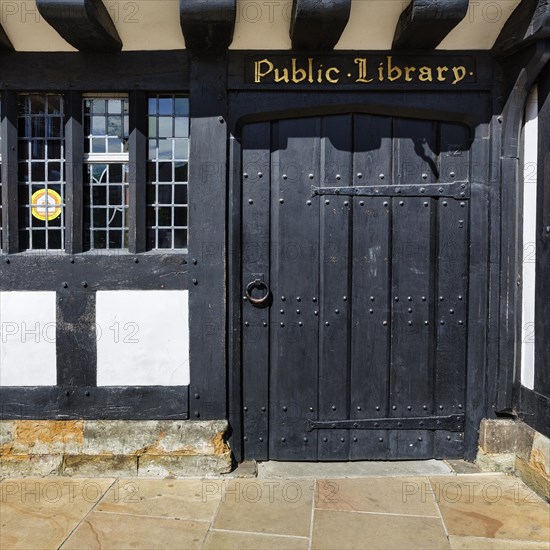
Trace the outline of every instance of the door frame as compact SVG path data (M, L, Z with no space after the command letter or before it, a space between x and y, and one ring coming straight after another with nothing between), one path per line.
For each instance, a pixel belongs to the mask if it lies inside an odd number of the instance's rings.
M241 344L241 307L243 300L241 285L241 209L242 201L240 136L244 125L251 122L350 112L443 120L465 123L473 130L471 182L483 182L472 186L470 204L470 267L468 287L469 297L467 342L466 419L464 445L466 458L473 459L477 448L479 422L488 414L487 385L489 331L498 330L497 320L488 316L489 289L499 272L491 267L490 255L489 222L497 212L494 204L488 207L493 191L489 182L498 181L496 165L490 163L491 147L485 137L494 123L492 87L490 79L482 85L468 91L452 92L439 95L440 109L426 109L426 93L435 97L437 92L411 92L407 107L402 107L403 91L382 90L374 92L347 91L339 92L317 90L311 94L284 92L230 91L228 96L229 112L228 127L230 140L228 236L231 248L228 259L228 347L228 361L229 418L232 429L231 445L237 461L243 460L243 423ZM456 109L448 109L451 103Z

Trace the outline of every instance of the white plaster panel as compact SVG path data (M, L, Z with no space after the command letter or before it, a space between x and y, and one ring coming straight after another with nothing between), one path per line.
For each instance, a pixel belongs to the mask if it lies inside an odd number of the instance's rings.
M160 385L166 386L181 385L188 385L190 380L189 363L188 291L98 291L96 301L97 343L97 386Z
M60 36L39 13L35 0L0 0L1 24L13 45L17 51L77 51Z
M25 292L0 292L0 386L44 386L56 384L56 292Z
M534 87L529 97L526 105L524 135L523 234L522 290L521 373L521 379L522 385L530 389L534 389L535 341L535 306L536 252L536 218L537 184L538 123L538 89Z
M499 35L504 25L521 0L470 0L467 15L447 36L439 45L437 49L450 50L463 49L467 50L480 49L484 50L491 49Z
M292 8L292 0L237 0L237 12L234 36L230 49L237 49L284 50L292 48L289 32Z

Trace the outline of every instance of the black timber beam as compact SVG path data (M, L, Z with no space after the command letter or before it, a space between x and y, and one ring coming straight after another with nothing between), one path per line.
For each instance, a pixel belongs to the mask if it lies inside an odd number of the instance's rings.
M544 40L550 38L550 3L546 0L522 0L508 19L503 28L493 47L493 51L499 55L510 55L538 40Z
M292 48L300 50L306 49L313 50L333 49L341 36L349 19L351 4L351 0L293 0L290 30L290 35L292 42Z
M186 48L192 50L211 50L228 48L233 39L236 16L236 0L180 0L180 22L185 41Z
M393 39L392 48L396 50L413 49L421 49L428 50L435 49L441 42L458 24L466 15L468 8L468 0L413 0L402 13L398 21Z
M0 51L12 51L15 49L14 48L11 42L4 29L0 25Z
M37 8L46 21L57 31L60 36L78 50L83 51L117 51L122 49L122 42L107 9L101 0L37 0Z

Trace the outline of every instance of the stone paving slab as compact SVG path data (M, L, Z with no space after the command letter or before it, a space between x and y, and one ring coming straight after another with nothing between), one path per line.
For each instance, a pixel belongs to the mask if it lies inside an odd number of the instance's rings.
M286 462L279 462L271 461L258 463L258 478L304 478L308 479L352 477L389 476L401 477L406 476L423 476L452 474L453 470L447 463L437 460L425 460L421 461L403 461L399 462L381 461L370 461L330 463Z
M465 474L394 476L387 476L290 478L142 479L33 478L0 480L0 550L146 549L180 550L191 548L228 549L391 549L414 548L550 550L550 507L518 479L501 474Z

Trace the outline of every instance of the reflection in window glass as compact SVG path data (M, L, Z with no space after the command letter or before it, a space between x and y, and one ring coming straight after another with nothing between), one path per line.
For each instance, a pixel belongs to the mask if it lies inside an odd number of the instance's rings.
M18 94L18 172L19 188L20 246L22 250L44 249L48 250L63 249L65 228L64 209L65 176L64 171L64 141L63 96L59 94Z
M147 240L149 249L183 249L187 247L188 225L188 202L187 195L189 144L189 101L187 97L171 95L159 95L149 98L148 107L149 123L147 177Z
M85 225L86 229L85 238L85 249L119 249L128 247L128 164L111 164L89 163L86 165L85 182Z
M129 200L128 175L129 171L128 146L128 98L104 97L85 97L84 103L85 162L84 167L84 224L85 228L84 245L86 250L109 249L123 249L128 247L128 212Z

